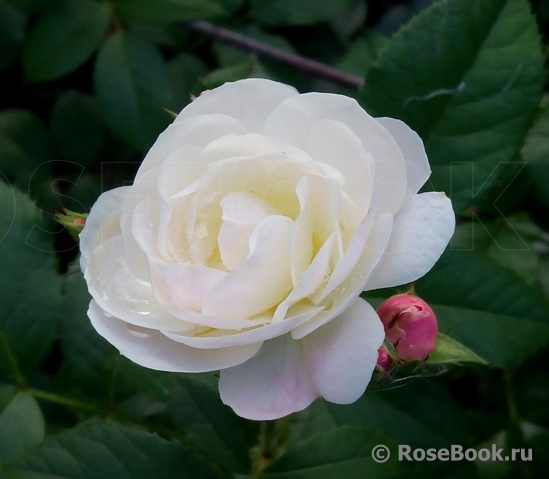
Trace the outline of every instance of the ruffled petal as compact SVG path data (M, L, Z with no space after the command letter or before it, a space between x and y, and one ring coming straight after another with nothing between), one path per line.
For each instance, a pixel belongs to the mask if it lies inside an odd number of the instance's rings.
M270 420L279 418L304 409L313 402L318 395L313 386L311 379L303 361L300 343L292 339L289 334L281 337L265 342L258 354L247 362L236 367L222 370L220 374L219 387L220 395L223 402L231 407L239 416L254 420Z
M245 133L246 129L244 125L235 119L217 112L211 112L211 114L200 114L171 124L158 138L147 154L140 167L136 176L136 180L158 167L167 157L180 148L189 145L194 145L203 148L217 138L231 134Z
M357 205L361 207L364 211L368 208L373 190L374 178L374 164L371 155L367 155L360 140L349 127L338 121L325 119L317 122L312 126L307 143L307 151L315 161L323 162L339 170L345 179L343 189Z
M261 132L266 119L270 113L276 106L287 98L299 94L294 88L271 80L253 78L225 84L215 89L204 92L183 110L175 120L176 124L194 116L213 113L218 113L230 116L243 124L249 132Z
M454 232L455 226L455 217L450 200L444 193L430 192L411 196L396 216L392 234L382 259L372 273L363 289L368 290L395 286L405 284L416 280L428 272L439 258L448 244Z
M330 321L345 311L364 289L365 284L382 256L391 235L393 223L392 214L386 213L376 220L360 257L352 271L339 286L322 301L318 306L324 306L324 310L307 322L299 325L292 330L292 337L299 340Z
M280 213L274 208L254 195L241 191L228 194L221 200L220 205L223 211L221 228L218 237L218 243L221 259L228 270L239 268L249 255L250 251L249 243L250 238L256 227L269 216L274 215L280 215Z
M384 339L384 330L381 320L373 308L364 300L358 298L344 312L327 324L302 339L305 361L316 391L327 401L339 404L349 404L360 398L365 391L376 365L378 354L378 350Z
M131 187L119 187L103 193L92 207L87 219L84 227L79 236L81 257L80 262L81 269L85 271L89 262L91 255L96 247L113 236L120 233L120 220L121 206L126 195Z
M250 239L250 255L240 267L230 272L220 281L216 285L205 300L202 312L207 315L240 318L246 318L263 312L280 303L292 288L290 265L290 236L293 223L290 218L282 216L269 216L259 224Z
M271 114L265 124L265 134L285 141L300 148L307 150L308 139L316 124L323 120L339 121L348 127L361 142L366 154L370 154L374 160L373 189L370 208L380 215L386 212L394 214L400 209L407 192L406 164L397 143L386 129L376 120L365 112L355 100L341 95L318 93L309 93L289 98L280 104ZM353 178L346 178L346 181L352 183Z
M175 372L205 372L238 365L252 358L261 347L261 343L210 350L200 350L183 345L171 340L157 331L134 326L130 327L124 322L116 318L107 316L97 304L92 299L88 312L88 316L97 332L118 349L120 353L139 365L156 370Z
M131 273L126 264L123 252L123 240L121 235L117 235L96 248L84 274L90 293L101 308L109 314L115 317L134 325L159 329L164 328L172 330L181 331L192 329L192 326L168 313L155 298L150 284L137 278Z
M403 122L397 119L383 117L376 120L387 129L397 143L404 157L406 164L408 191L409 194L416 194L429 178L431 171L424 145L419 135Z

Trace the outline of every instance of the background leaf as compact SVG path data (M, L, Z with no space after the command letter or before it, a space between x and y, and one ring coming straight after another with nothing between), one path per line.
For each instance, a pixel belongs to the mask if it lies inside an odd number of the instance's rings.
M44 223L39 211L24 194L7 184L0 183L0 202L3 206L0 212L0 271L10 271L9 275L0 275L0 288L2 292L2 300L0 304L0 376L20 379L18 375L27 375L40 365L52 347L57 335L57 324L61 303L61 279L57 271L57 267L50 235L44 229Z
M6 68L17 59L22 49L27 22L27 17L23 12L7 3L3 2L0 5L0 71Z
M184 21L197 18L209 18L219 16L223 16L228 14L227 7L231 7L230 2L223 2L219 0L158 0L154 1L146 0L115 0L114 5L117 12L123 17L134 19L160 21L167 22L180 21Z
M56 3L33 28L25 45L23 56L23 65L26 80L30 82L40 82L52 80L70 73L88 59L98 46L108 27L110 16L110 10L106 4L88 0L63 0Z
M40 409L34 398L27 392L16 392L14 388L6 386L0 386L0 405L3 409L0 413L0 464L10 463L19 458L29 450L43 441L45 433L45 428L44 419ZM8 403L4 401L6 395L11 397Z
M365 105L378 115L400 118L420 134L424 141L433 171L428 188L447 192L452 198L454 209L459 212L480 200L498 177L493 172L501 163L518 161L518 154L526 133L540 100L543 81L542 59L537 28L526 0L442 0L420 14L393 36L381 53L376 66L369 71L362 99Z
M171 109L173 100L172 86L170 82L166 64L155 47L143 39L121 32L111 36L101 49L96 63L94 81L98 100L108 124L116 134L136 148L146 150L171 120L164 108Z
M192 375L188 375L179 377L172 391L170 408L174 423L183 431L188 439L206 456L223 466L230 471L245 473L250 470L250 463L248 447L245 438L244 427L246 422L235 415L229 407L221 403L216 381L203 380Z
M39 477L74 479L148 479L154 477L160 479L208 479L218 477L205 463L193 457L179 444L173 441L168 441L143 430L122 426L114 423L106 425L95 425L83 426L49 438L38 448L11 467L5 467L6 473L11 479L35 479Z
M303 1L281 0L274 1L264 0L251 0L251 14L259 21L267 25L307 25L331 19L335 15L343 11L350 6L352 0L311 0Z

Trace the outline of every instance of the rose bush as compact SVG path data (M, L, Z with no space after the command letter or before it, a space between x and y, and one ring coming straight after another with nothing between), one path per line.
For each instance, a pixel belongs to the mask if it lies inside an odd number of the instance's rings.
M406 284L424 275L441 255L454 231L454 216L449 199L442 192L417 193L431 173L421 138L400 121L387 118L373 119L355 101L344 96L318 93L299 94L291 87L267 80L250 79L227 84L203 94L184 109L148 152L132 185L105 192L93 207L81 235L81 264L92 298L88 314L96 330L135 363L158 370L188 372L220 371L219 387L222 400L244 418L273 419L303 409L319 396L336 403L351 403L363 394L375 367L384 334L383 325L373 308L358 296L364 290Z

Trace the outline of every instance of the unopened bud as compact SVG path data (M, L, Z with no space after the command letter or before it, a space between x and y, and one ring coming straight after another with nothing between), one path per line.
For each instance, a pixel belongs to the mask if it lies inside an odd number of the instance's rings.
M391 363L391 359L389 354L385 346L382 346L378 349L378 353L377 366L383 370L383 371L387 371L389 368Z
M385 329L386 338L394 345L397 356L404 361L419 360L423 359L435 348L435 339L438 333L438 327L436 317L432 309L425 301L418 297L410 294L400 294L391 297L382 303L377 310L378 314L382 321Z

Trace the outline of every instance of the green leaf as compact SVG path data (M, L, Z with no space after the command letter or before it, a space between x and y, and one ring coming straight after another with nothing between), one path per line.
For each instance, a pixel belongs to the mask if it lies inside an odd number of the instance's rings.
M392 37L380 54L377 64L369 71L362 99L366 106L377 115L400 118L420 134L425 143L433 172L428 185L430 189L446 191L452 199L454 207L458 212L480 200L484 196L497 197L502 191L490 191L490 186L497 183L498 174L491 175L500 163L516 161L527 130L539 103L544 79L540 40L536 23L526 0L445 0L435 3L417 16Z
M220 16L226 16L228 13L223 2L214 0L115 0L114 4L116 12L124 18L139 20L168 22L183 21L199 18L208 18Z
M0 113L0 171L8 181L13 181L25 191L29 186L29 179L35 175L45 176L51 167L48 163L54 158L47 130L41 120L30 112L22 110L6 110Z
M445 389L438 387L434 379L420 379L412 377L408 379L395 380L393 384L389 383L385 388L379 391L368 391L357 401L351 405L343 406L327 403L328 408L338 425L348 424L367 427L373 430L378 431L397 443L410 445L414 447L444 447L450 444L462 444L466 443L466 437L458 416L458 412L450 396Z
M101 49L95 66L94 81L98 100L108 124L114 132L132 146L141 150L147 150L171 120L164 108L172 109L173 97L172 88L166 64L158 51L153 45L138 37L120 32L111 36Z
M344 11L352 5L352 0L304 0L300 1L288 0L280 0L276 1L266 0L251 0L250 7L250 12L257 21L267 25L308 25L332 19L337 14Z
M354 426L341 426L315 436L299 444L288 451L265 470L265 477L272 479L278 478L291 479L338 479L343 478L354 479L365 478L378 479L392 477L398 466L396 444L386 437L367 428ZM372 457L372 449L380 444L387 447L391 456L386 463L377 463Z
M206 65L199 59L192 55L183 53L178 55L170 62L168 67L174 93L174 111L178 112L191 101L191 95L197 96L203 89L199 81L208 71Z
M8 388L13 390L12 397L8 404L4 404L4 408L0 413L0 464L13 462L24 454L30 449L44 441L45 429L44 419L40 409L37 403L30 393L26 392L21 392L15 393L14 388ZM0 389L9 389L3 385Z
M250 468L249 454L244 432L244 421L235 415L229 407L221 403L216 382L210 383L193 376L181 376L173 389L170 408L174 424L180 428L188 439L207 457L231 471L243 473L249 472Z
M105 124L100 110L94 98L70 90L59 99L52 110L51 123L51 128L54 140L59 151L65 159L86 167L92 164L99 154L103 145L105 134Z
M439 324L439 330L468 347L482 358L499 367L520 363L549 341L549 308L547 303L541 296L522 281L516 274L483 255L467 251L447 251L431 271L415 285L416 292L434 308Z
M93 393L95 397L108 397L111 393L116 375L118 351L105 340L96 332L87 316L87 311L91 298L81 271L79 269L64 277L64 296L60 332L61 348L67 365L75 381L87 392ZM116 388L114 393L116 397Z
M18 57L22 49L25 36L27 21L27 17L23 12L12 6L4 2L0 3L0 71L11 65Z
M40 446L12 466L5 468L7 475L10 479L148 479L213 479L218 477L205 463L194 457L181 445L173 441L169 441L143 430L111 423L79 427L49 438Z
M227 82L232 82L249 77L253 67L253 58L249 58L249 59L236 65L230 66L213 71L201 79L204 89L213 89Z
M110 21L110 10L106 4L88 0L62 0L44 15L34 27L30 33L23 52L23 67L26 80L32 82L50 81L70 73L87 60L96 49L106 32Z
M61 303L61 279L57 272L57 263L50 235L44 228L44 222L38 209L32 204L27 196L8 185L0 183L0 249L0 289L2 293L2 300L0 304L0 375L21 381L21 375L25 375L35 370L48 354L56 339L57 325Z
M447 364L451 363L456 364L460 364L466 362L475 362L483 364L488 364L487 362L462 344L456 341L445 334L439 333L436 338L435 343L435 348L429 355L426 361L429 364Z
M522 150L523 159L527 162L526 171L533 185L538 198L543 203L545 207L549 207L549 185L546 179L549 175L549 105L541 110L535 123L528 133L525 144Z

